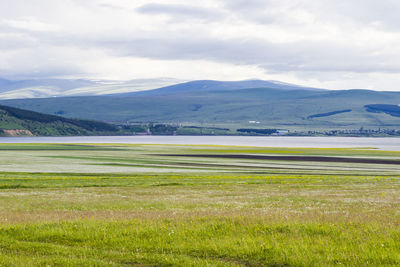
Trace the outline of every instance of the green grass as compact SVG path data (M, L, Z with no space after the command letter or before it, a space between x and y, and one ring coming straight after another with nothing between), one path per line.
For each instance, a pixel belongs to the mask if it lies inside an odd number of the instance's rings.
M68 119L63 117L39 113L31 111L0 105L0 129L9 130L25 130L29 132L24 135L53 136L68 136L102 134L116 134L119 130L114 126L102 122L73 119ZM3 132L2 135L6 135Z
M0 241L2 264L35 265L107 265L196 266L304 266L355 265L362 266L395 265L399 263L399 242L400 234L399 230L380 227L367 227L355 224L341 224L337 225L288 223L277 224L255 219L237 218L188 218L186 219L165 219L157 221L147 220L132 220L128 222L114 222L110 223L86 221L13 227L3 228ZM16 251L20 256L15 262ZM33 254L36 258L28 258Z
M296 149L196 146L132 145L82 145L48 144L27 145L2 144L0 156L0 265L5 266L394 266L400 266L400 167L375 164L343 164L314 162L302 163L237 159L170 157L156 156L162 154L209 153L222 154L314 155L350 157L399 158L399 153L366 149Z

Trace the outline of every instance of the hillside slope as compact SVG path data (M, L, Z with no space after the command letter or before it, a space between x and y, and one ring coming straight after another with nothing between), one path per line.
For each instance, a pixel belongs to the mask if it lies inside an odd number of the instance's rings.
M226 124L240 127L249 126L249 121L256 121L261 123L252 126L270 128L297 129L357 129L361 127L378 128L382 127L391 128L400 128L400 118L389 113L376 110L371 110L368 106L379 104L390 105L396 105L400 103L400 92L382 92L367 90L340 90L336 91L297 87L293 88L243 88L222 86L194 87L186 88L187 84L173 88L169 87L130 95L116 95L102 96L7 100L0 101L4 104L17 107L22 107L49 114L58 114L67 117L76 117L121 122L164 122L219 125Z
M109 133L114 133L118 131L117 127L101 122L66 118L58 116L43 114L26 110L0 105L0 136L62 136L85 135L95 135Z

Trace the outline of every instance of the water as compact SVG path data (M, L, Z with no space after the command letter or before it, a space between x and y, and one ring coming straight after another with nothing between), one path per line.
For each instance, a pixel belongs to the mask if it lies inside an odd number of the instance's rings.
M375 148L385 150L400 151L400 138L378 138L356 137L305 137L277 136L265 137L243 136L80 136L76 137L0 137L0 143L68 143L72 144L77 143L111 143L134 144L176 144L211 145L249 146L262 147L300 147L323 148Z

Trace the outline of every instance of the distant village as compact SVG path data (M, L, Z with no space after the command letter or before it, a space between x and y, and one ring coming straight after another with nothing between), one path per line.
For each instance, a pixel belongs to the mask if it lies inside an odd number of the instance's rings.
M372 129L364 129L362 126L360 129L356 130L337 130L315 131L308 131L307 130L306 135L314 136L318 135L331 136L400 136L400 129L388 129L384 128Z
M265 136L367 136L400 136L400 129L390 129L386 128L370 129L363 128L357 129L311 130L293 130L285 129L263 128L244 128L232 129L219 127L205 126L196 126L184 125L176 123L169 124L165 123L126 123L124 124L119 124L118 127L127 134L136 135L230 135ZM250 124L259 124L259 121L251 121Z

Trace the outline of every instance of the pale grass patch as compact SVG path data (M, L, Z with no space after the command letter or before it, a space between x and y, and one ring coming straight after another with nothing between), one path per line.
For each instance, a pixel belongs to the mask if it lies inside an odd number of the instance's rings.
M85 218L104 220L126 220L137 218L200 217L208 216L217 217L238 217L245 216L274 221L299 222L354 222L363 223L378 222L384 224L397 224L400 220L400 187L394 188L387 186L372 186L365 187L361 184L353 184L335 187L267 184L268 185L228 185L218 186L212 185L190 186L122 187L90 188L32 189L14 189L0 192L0 222L7 223L75 220ZM380 194L385 191L385 195Z

